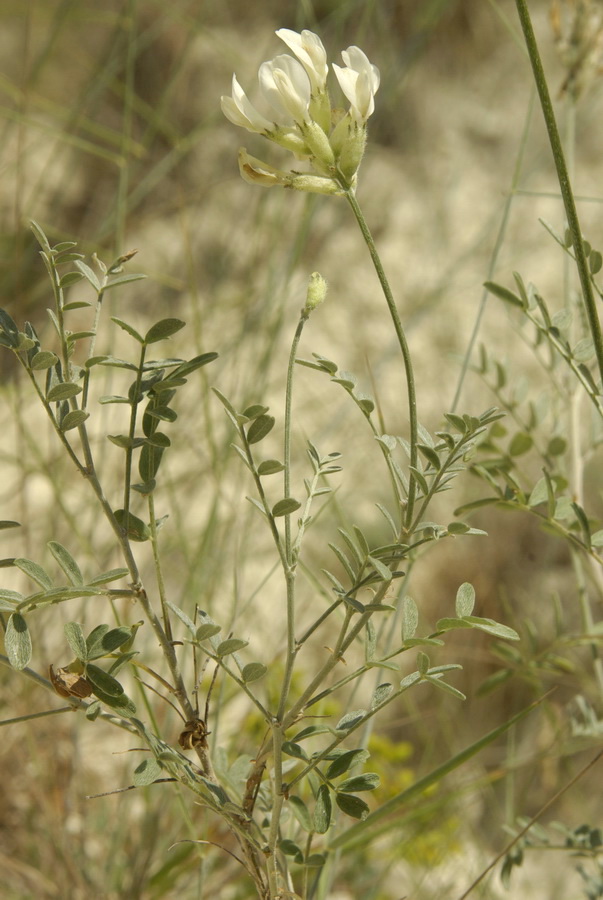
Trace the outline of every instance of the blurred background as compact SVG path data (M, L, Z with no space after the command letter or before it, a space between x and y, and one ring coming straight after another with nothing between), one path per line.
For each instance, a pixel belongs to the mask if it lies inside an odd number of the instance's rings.
M509 391L536 399L546 387L545 378L507 308L492 298L484 305L482 284L489 278L511 287L513 270L537 285L554 311L563 306L563 254L539 219L563 234L565 216L512 0L355 0L218 4L193 0L0 0L0 302L18 323L31 320L43 342L52 345L49 284L28 221L35 218L53 242L76 239L82 252L108 261L137 248L128 270L148 277L109 295L96 350L126 357L133 349L126 335L109 326L113 314L143 331L160 318L177 315L190 326L173 339L168 353L185 358L213 350L221 355L183 390L156 501L159 515L170 514L161 535L172 602L190 611L196 603L255 644L256 658L278 667L282 591L269 538L244 496L253 490L248 474L231 448L232 434L210 386L218 387L239 409L261 401L282 421L284 367L310 272L319 271L329 282L328 298L306 327L299 356L323 355L357 376L362 387L377 398L387 433L408 434L404 381L393 332L370 260L344 200L250 187L237 174L238 146L276 165L288 166L279 150L230 124L220 112L220 95L230 93L233 71L253 101L258 65L284 50L273 32L280 27L318 32L332 61L356 43L380 69L381 80L357 193L392 285L415 360L420 420L430 430L441 428L443 412L479 413L500 401L471 370L462 378L462 361L479 318L479 339L509 372ZM415 565L410 590L428 630L441 615L452 615L457 585L468 580L477 588L476 614L499 619L523 633L513 676L494 694L475 696L481 683L510 661L495 655L489 637L451 636L437 662L460 661L465 669L453 682L470 697L466 704L418 692L378 729L372 754L393 794L555 685L558 690L535 716L418 808L395 839L344 865L334 898L456 897L508 839L501 827L533 813L588 759L588 751L563 742L570 709L578 693L600 703L586 651L551 664L561 608L566 629L580 629L576 586L566 545L541 531L530 516L485 509L470 520L491 535L440 543ZM162 801L159 787L93 800L83 797L128 785L135 743L101 724L54 716L3 727L0 748L0 859L7 898L251 897L220 862L206 862L201 883L198 857L190 845L166 848L200 828L193 810L184 836L179 798ZM22 521L24 528L5 533L2 556L39 559L49 538L63 542L91 575L120 564L112 537L57 444L12 357L0 354L0 518ZM341 451L344 467L335 499L307 538L308 568L332 567L328 542L336 525L356 523L377 540L384 528L373 504L388 498L374 462L374 444L342 390L311 369L298 369L294 439L301 483L308 438L324 453ZM596 80L573 114L575 184L585 237L600 248L601 86ZM534 854L512 884L526 897L554 899L582 896L571 863ZM35 670L68 663L60 620L88 621L86 605L39 615ZM563 129L569 118L562 86L567 75L556 49L548 1L529 3ZM244 703L219 689L220 736L235 754L249 751L259 727ZM102 436L122 428L119 406L99 408L95 448L108 494L118 506L121 453ZM0 689L5 719L52 708L53 699L34 684L2 667ZM586 779L550 813L573 826L596 819L598 795ZM484 494L485 486L467 476L433 511L450 521L454 508ZM599 450L587 460L585 482L601 514ZM120 370L106 370L95 389L98 395L120 392ZM178 723L167 706L157 713L164 733L177 735ZM477 897L506 897L497 875ZM526 477L538 480L542 463L526 456ZM88 312L73 313L73 331L90 326ZM12 569L6 568L2 586L24 589ZM84 281L73 288L70 299L92 299ZM150 578L152 560L141 544L140 565ZM303 590L315 602L316 585L309 579ZM561 5L565 23L577 4Z

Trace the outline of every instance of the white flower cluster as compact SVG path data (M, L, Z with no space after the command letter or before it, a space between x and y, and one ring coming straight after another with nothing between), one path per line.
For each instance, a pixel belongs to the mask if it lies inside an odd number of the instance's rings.
M266 185L281 185L303 190L324 193L340 193L355 186L356 174L364 152L367 119L374 112L374 96L379 86L379 72L359 47L351 46L341 54L345 66L332 65L342 91L350 104L349 111L332 109L327 86L328 65L325 49L319 37L308 29L298 33L288 29L280 29L276 33L295 55L282 54L260 65L258 76L261 96L267 108L267 115L257 111L233 74L232 96L222 96L221 101L222 111L232 123L254 133L260 134L311 163L315 173L304 175L283 172L250 156L243 148L239 153L240 172L246 180Z

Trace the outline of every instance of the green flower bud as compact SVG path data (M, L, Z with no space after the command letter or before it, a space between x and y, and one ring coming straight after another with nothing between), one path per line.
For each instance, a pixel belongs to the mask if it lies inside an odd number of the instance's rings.
M339 170L350 183L358 170L364 154L366 142L366 127L350 122L347 139L343 142L338 160L338 166Z
M289 173L285 186L297 190L308 192L339 196L343 196L343 191L337 182L331 178L310 174L303 174Z
M325 300L328 286L326 279L319 272L314 272L310 277L308 284L306 303L302 312L303 316L308 316L313 310Z
M328 138L322 128L315 121L303 124L302 133L307 145L318 162L324 166L333 166L335 161L334 154Z

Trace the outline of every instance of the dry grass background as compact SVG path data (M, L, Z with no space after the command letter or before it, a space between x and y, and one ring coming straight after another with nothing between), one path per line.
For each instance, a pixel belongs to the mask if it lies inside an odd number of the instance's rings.
M309 273L317 269L330 281L329 298L308 325L301 356L319 352L357 374L369 392L373 378L390 433L406 431L402 374L376 282L343 202L254 189L240 180L235 166L239 142L254 152L253 136L239 134L221 115L218 96L229 91L232 70L251 87L259 62L279 52L275 27L317 30L331 54L357 43L381 69L382 79L358 193L393 285L416 361L421 421L434 429L452 403L463 353L473 326L529 108L531 83L511 2L423 0L226 4L173 1L0 0L1 178L0 187L2 305L19 321L30 318L44 337L48 288L26 220L38 219L53 240L78 239L83 250L109 259L132 246L140 249L132 268L150 277L110 299L110 311L142 329L165 315L180 315L191 327L173 342L173 354L185 357L216 349L221 358L183 393L161 503L171 514L164 536L169 591L177 605L197 603L245 629L253 619L252 643L275 665L280 641L274 635L279 596L268 543L242 499L250 486L233 453L221 410L206 389L214 384L241 406L261 400L280 410L283 365ZM71 898L246 897L245 888L221 882L220 861L207 861L201 875L189 844L166 852L183 834L179 800L158 801L158 788L86 802L84 795L129 784L132 740L63 715L3 728L0 752L0 861L7 898ZM517 746L498 746L480 757L470 776L487 784L456 807L443 801L431 846L426 839L412 866L409 836L378 894L344 870L338 896L394 900L399 883L412 898L455 897L504 841L499 824L516 812L529 815L574 771L575 758L555 754L566 705L584 682L551 674L544 682L561 684L547 711L520 733ZM543 646L552 632L551 596L556 590L573 618L570 563L564 547L518 516L492 512L474 519L492 535L436 547L417 568L411 589L429 621L450 611L458 583L471 580L477 591L480 613L507 621L534 618ZM28 524L6 538L2 556L39 556L46 539L58 539L95 571L118 564L111 541L21 382L3 354L0 514ZM563 221L548 145L536 110L496 277L507 285L516 269L559 305L561 261L537 218L544 217L561 230ZM337 504L370 532L379 528L372 505L380 488L366 475L372 450L339 392L310 370L300 370L297 385L296 443L309 436L323 452L341 450L346 466ZM386 729L393 743L409 742L414 756L403 769L419 774L532 700L533 686L515 679L502 692L458 706L433 696L416 697ZM579 111L576 185L585 233L596 247L602 244L599 198L601 91L595 88ZM506 311L490 300L482 325L482 340L541 390L531 356L522 348ZM560 900L579 895L571 868L547 862L536 857L515 884L526 898ZM457 684L470 695L497 664L486 640L451 639L446 659L462 659L466 669ZM53 703L36 687L2 669L3 719L49 708ZM596 798L587 786L553 811L571 821L597 818ZM562 82L543 3L531 3L553 87ZM460 408L475 414L494 403L485 387L469 375ZM43 621L38 640L39 665L56 660L62 637ZM96 447L106 479L116 485L118 452L103 443L100 431ZM223 735L240 731L242 711L224 694ZM317 560L325 562L325 531L309 538ZM192 811L187 836L212 829ZM161 725L177 734L177 722L162 708ZM510 760L517 764L517 774L496 785ZM385 857L379 849L364 865L378 869ZM479 897L504 896L493 880ZM451 507L478 490L470 481ZM64 617L82 620L87 611L71 607ZM127 353L127 341L118 335L117 355ZM117 375L98 392L116 391ZM87 295L78 284L72 299Z

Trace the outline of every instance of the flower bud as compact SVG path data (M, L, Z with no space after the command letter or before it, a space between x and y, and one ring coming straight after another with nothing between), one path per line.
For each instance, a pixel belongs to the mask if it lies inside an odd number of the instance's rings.
M325 300L327 292L328 286L326 279L319 272L314 272L310 277L308 284L306 302L302 312L303 316L308 316L311 312Z
M302 130L303 136L308 147L318 162L323 166L333 166L335 161L334 154L327 136L321 127L315 122L304 123Z
M342 144L338 160L338 169L348 182L351 183L358 170L364 154L366 142L366 127L350 121L349 124L347 137Z

